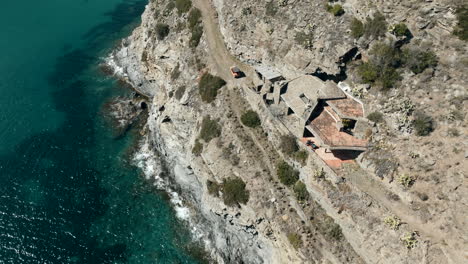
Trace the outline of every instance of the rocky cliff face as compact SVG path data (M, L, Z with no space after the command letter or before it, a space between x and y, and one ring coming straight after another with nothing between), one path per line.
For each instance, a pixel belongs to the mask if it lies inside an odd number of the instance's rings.
M156 0L149 3L142 17L142 23L112 56L120 75L125 76L139 92L150 98L149 114L140 164L147 169L147 176L170 183L183 197L190 210L192 225L218 262L238 263L462 263L466 258L467 237L466 158L462 144L466 144L466 45L450 33L456 22L453 1L369 1L352 0L341 3L345 13L336 17L326 11L322 1L287 0L268 2L197 0L192 4L201 10L204 32L199 45L190 47L192 32L187 13L171 0ZM358 90L368 113L376 111L383 113L383 120L372 124L367 136L373 143L371 149L359 158L359 166L348 166L338 173L330 170L312 151L304 166L284 155L279 148L280 137L289 132L264 105L261 99L249 89L250 82L230 79L227 68L235 62L249 75L249 64L261 63L275 67L287 78L321 72L336 74ZM355 58L368 58L369 49L379 39L351 38L349 25L353 16L362 20L378 11L384 15L389 25L405 21L413 36L409 45L433 49L439 59L438 65L419 74L404 71L396 89L385 92L374 87L362 86L355 70L360 62ZM241 177L246 183L251 196L246 205L227 207L221 198L208 194L207 181L220 183L231 176ZM292 191L279 183L276 174L276 163L284 158L297 168L311 196L306 202L298 203ZM204 71L219 75L229 81L211 104L203 103L198 92L198 80ZM203 144L202 155L193 154L192 149L199 135L201 120L208 114L222 126L221 136ZM422 110L436 121L435 131L425 137L414 135L410 111ZM262 129L251 129L240 124L240 116L248 108L260 113ZM416 247L408 249L404 239L408 232L417 242ZM402 186L398 182L402 175L411 175L411 185ZM395 231L384 222L390 218L401 220ZM158 30L158 24L168 24L169 34ZM314 177L320 168L326 169L325 177ZM396 40L389 33L379 40ZM302 242L295 244L293 237Z

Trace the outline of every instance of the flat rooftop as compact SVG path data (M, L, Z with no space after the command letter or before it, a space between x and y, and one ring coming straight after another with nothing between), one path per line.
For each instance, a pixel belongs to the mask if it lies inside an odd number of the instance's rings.
M271 67L264 65L259 65L254 67L256 71L266 78L266 79L270 80L278 78L283 76L281 74Z
M313 120L311 122L308 126L312 133L316 134L322 141L332 149L341 149L360 150L364 150L367 146L367 140L357 138L345 132L340 132L336 125L336 121L330 112L332 111L325 108L320 115Z
M333 100L327 101L327 104L331 106L337 113L340 117L345 118L349 118L356 119L363 116L364 115L363 106L358 102L353 99L348 97L348 98L337 100Z

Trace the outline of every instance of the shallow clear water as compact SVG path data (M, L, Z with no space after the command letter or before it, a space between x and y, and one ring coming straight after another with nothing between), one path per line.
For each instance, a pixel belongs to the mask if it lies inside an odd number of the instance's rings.
M197 263L198 248L192 243L185 224L178 220L164 193L159 192L141 178L139 171L128 163L128 150L135 140L131 134L122 139L116 140L102 118L102 106L110 97L130 92L116 86L115 81L100 74L97 65L103 56L138 23L146 1L140 0L68 0L18 1L8 0L3 2L0 11L1 34L0 39L0 143L0 263Z

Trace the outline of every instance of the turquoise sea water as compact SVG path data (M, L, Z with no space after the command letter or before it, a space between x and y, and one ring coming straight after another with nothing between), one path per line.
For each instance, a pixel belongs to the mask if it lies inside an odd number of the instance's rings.
M128 163L128 150L135 139L132 133L121 139L115 139L102 117L102 105L112 97L130 92L116 86L114 79L101 75L96 65L138 22L146 1L142 0L60 0L26 1L4 0L0 12L1 33L0 41L0 263L199 263L197 246L191 241L185 224L178 220L163 193L157 191L140 177L140 172Z

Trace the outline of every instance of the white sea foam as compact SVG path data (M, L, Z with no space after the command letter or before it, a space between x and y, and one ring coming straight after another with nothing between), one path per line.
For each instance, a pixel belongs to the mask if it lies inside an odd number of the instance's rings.
M120 66L116 63L115 56L115 55L111 53L109 56L104 59L106 65L113 69L114 70L114 74L120 77L126 77L127 75L124 70L124 68Z

